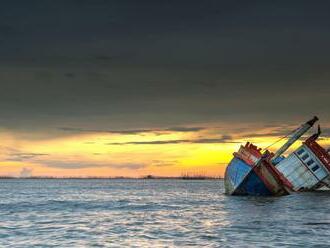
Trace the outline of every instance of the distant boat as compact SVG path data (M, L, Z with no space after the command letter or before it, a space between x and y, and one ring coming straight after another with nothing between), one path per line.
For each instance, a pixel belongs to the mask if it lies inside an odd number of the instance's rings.
M321 133L320 126L318 132L305 140L301 146L286 157L282 154L289 149L291 145L304 135L319 119L315 117L294 131L288 140L275 154L257 147L248 141L245 146L241 146L239 150L233 154L234 158L230 162L225 173L225 190L227 195L243 195L266 196L277 196L290 194L292 192L311 191L316 190L324 186L330 187L330 158L329 151L320 146L316 141Z

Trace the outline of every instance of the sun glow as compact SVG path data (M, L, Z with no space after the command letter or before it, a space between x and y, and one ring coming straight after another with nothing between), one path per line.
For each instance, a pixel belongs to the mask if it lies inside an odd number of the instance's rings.
M223 176L227 163L232 159L232 153L238 149L240 145L248 141L252 142L259 147L264 148L277 141L278 137L263 135L244 137L244 133L235 134L231 137L224 136L220 137L213 128L205 130L192 132L168 131L143 132L132 134L97 133L79 133L39 139L29 139L22 135L3 131L0 137L3 142L0 157L0 176L43 176L66 177L113 177L117 176L132 177L139 177L147 175L168 176L179 176L184 174L212 176ZM285 140L281 140L269 149L275 150L282 145ZM321 139L320 143L326 147L330 144L329 139ZM294 147L299 146L301 142L297 142Z

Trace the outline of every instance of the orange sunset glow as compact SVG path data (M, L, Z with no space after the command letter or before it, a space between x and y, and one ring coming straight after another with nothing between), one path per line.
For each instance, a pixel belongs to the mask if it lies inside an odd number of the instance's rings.
M28 177L34 176L69 177L140 177L148 175L163 176L180 176L184 174L201 175L216 177L222 177L227 164L232 157L232 153L247 141L253 142L260 147L264 148L277 141L279 137L271 134L280 128L259 128L259 133L251 136L248 129L242 132L235 132L232 127L231 135L220 134L222 130L230 130L229 126L220 128L211 126L200 130L188 129L173 131L156 129L132 133L115 133L84 131L70 133L63 131L60 136L50 137L45 134L41 137L37 135L33 139L23 133L13 133L7 130L2 130L1 135L2 144L0 158L0 176ZM321 139L320 143L325 146L330 144L330 139ZM281 141L272 146L270 150L278 148L285 141ZM293 148L299 146L299 141Z

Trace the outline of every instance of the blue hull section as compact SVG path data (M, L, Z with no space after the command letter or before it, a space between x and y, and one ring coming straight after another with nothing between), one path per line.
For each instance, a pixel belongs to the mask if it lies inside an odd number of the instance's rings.
M225 177L225 183L226 193L232 195L262 195L267 196L272 194L268 189L261 179L255 173L250 166L240 159L235 157L234 157L227 167Z
M226 188L230 189L228 193L231 194L242 182L252 169L250 166L240 159L234 157L229 164L226 170L225 178L226 182Z
M273 195L272 192L270 192L264 183L254 171L251 171L250 173L240 186L235 190L234 195L248 195L265 196L269 196Z

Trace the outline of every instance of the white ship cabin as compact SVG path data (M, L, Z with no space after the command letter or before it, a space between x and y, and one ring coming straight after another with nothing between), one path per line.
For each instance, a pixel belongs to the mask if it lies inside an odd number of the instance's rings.
M320 187L329 182L329 175L330 173L326 166L317 156L308 145L305 143L295 151L276 165L276 169L281 172L284 176L292 185L292 190L297 191L303 191L316 189Z

